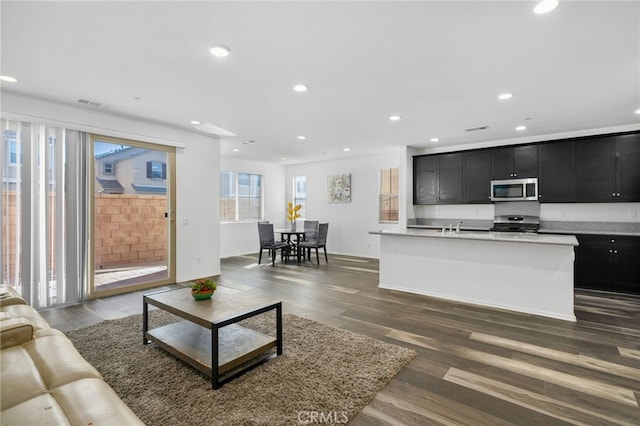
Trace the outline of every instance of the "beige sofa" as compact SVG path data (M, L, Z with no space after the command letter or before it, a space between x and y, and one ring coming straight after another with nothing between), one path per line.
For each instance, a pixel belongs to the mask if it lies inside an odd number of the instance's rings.
M80 425L85 426L144 425L141 421L117 395L101 376L79 353L68 338L61 332L54 329L10 287L0 285L0 425Z

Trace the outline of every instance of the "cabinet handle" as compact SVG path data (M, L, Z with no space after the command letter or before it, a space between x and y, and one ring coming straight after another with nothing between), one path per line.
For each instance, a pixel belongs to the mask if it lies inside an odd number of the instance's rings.
M617 197L620 197L620 193L617 193Z
M615 240L613 239L612 238L611 243L615 243Z
M613 253L613 250L611 249L610 248L609 253Z
M615 255L616 254L619 252L616 250L613 251Z
M613 193L612 196L615 197L616 195L616 193Z

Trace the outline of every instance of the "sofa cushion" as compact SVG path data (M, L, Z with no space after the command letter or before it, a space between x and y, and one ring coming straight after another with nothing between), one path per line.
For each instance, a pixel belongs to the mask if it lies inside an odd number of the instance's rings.
M17 318L24 318L29 320L33 326L34 330L35 331L43 329L49 329L50 327L48 324L33 307L27 305L15 304L16 305L2 306L0 309L2 320Z
M0 405L3 411L2 416L3 424L5 420L4 411L20 403L48 392L47 387L38 369L26 350L21 346L15 346L1 351L0 352L0 376L2 379L2 385L0 388Z
M60 426L71 425L68 420L63 410L54 398L48 394L44 394L37 397L27 400L20 404L2 411L2 424L16 426L31 426L35 425L42 426ZM89 426L89 423L84 424Z
M14 288L7 285L0 285L0 307L17 304L25 304L26 306L26 301L20 296Z
M20 345L29 341L33 338L34 333L33 326L28 319L20 318L9 318L11 319L0 320L0 349L4 349L10 347Z
M1 405L3 410L26 400L34 396L76 380L87 378L96 378L102 380L100 373L85 360L77 351L70 340L60 333L54 334L31 340L22 345L0 351L1 370L2 374Z
M95 378L78 380L52 390L50 393L64 411L71 424L78 425L106 426L121 425L135 426L136 425L145 425L104 381Z

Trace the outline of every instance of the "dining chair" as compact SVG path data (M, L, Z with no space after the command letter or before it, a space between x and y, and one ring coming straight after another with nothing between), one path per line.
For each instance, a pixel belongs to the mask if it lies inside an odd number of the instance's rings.
M303 249L305 248L310 250L310 249L315 247L317 264L319 265L319 254L318 249L323 247L325 258L325 260L328 264L328 258L326 248L326 242L328 231L329 223L320 223L318 226L317 238L314 240L309 240L301 242L300 244Z
M258 223L259 239L260 243L259 264L261 264L262 253L264 249L267 249L271 255L272 262L272 266L275 266L275 259L278 248L281 250L282 259L284 259L284 255L283 250L288 249L289 245L285 242L275 241L274 234L274 229L273 224L267 223Z
M315 220L304 220L304 240L313 241L317 239L318 227L319 221ZM303 249L303 256L310 259L311 254L311 250L311 248Z

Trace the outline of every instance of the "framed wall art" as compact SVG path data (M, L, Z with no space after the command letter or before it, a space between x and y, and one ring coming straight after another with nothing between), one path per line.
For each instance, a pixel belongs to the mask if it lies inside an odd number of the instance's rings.
M331 203L347 203L351 202L351 174L339 174L341 175L328 176L327 180L328 202Z

